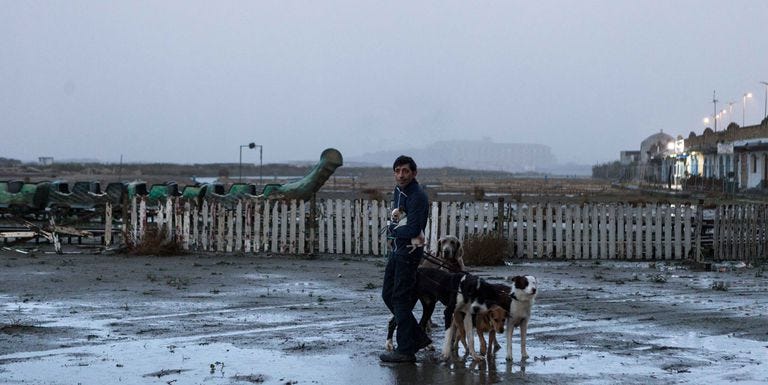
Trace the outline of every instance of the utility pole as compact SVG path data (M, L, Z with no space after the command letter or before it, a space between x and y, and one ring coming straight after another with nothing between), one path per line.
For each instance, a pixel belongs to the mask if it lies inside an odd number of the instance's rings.
M767 116L768 118L768 82L764 81L759 82L765 86L765 99L764 114L764 120Z
M713 99L712 101L714 105L713 112L714 126L714 130L716 133L717 129L717 104L718 100L716 98L716 90L713 90Z

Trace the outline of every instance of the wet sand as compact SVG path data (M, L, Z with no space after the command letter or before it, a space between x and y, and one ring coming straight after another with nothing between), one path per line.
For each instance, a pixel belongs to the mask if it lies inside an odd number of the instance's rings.
M442 330L431 333L439 352L418 352L416 364L381 364L377 356L382 353L389 315L380 298L384 258L323 256L313 258L258 255L195 254L173 257L147 257L99 254L49 254L41 250L31 255L0 249L0 384L330 384L519 383L542 384L690 384L709 383L768 384L768 273L757 267L722 264L714 271L694 271L678 263L567 261L527 261L500 267L469 268L494 283L516 274L533 274L541 281L527 340L530 358L521 362L518 337L514 339L514 362L505 362L504 350L480 363L462 355L446 362L439 358ZM439 304L432 321L439 324L443 307Z

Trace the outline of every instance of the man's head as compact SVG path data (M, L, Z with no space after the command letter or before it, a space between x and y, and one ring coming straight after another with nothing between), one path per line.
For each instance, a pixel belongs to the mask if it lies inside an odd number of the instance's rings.
M394 161L393 168L395 180L398 185L403 188L409 184L416 177L417 171L417 166L414 160L410 156L401 155Z

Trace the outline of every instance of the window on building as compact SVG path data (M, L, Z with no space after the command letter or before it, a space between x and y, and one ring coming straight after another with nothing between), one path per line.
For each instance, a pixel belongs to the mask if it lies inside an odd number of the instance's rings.
M756 173L757 171L757 157L756 155L752 155L752 173Z

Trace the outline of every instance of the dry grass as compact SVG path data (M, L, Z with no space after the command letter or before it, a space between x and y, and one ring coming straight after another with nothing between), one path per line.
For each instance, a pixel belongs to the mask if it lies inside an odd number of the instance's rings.
M488 234L479 234L466 237L463 242L464 253L463 257L465 264L476 266L492 266L503 265L509 249L509 242L505 239L499 237L494 233Z
M172 256L183 255L185 253L179 241L171 237L168 237L165 230L158 231L156 227L151 227L150 225L145 233L144 238L138 241L134 244L129 244L128 249L131 254L136 255Z

